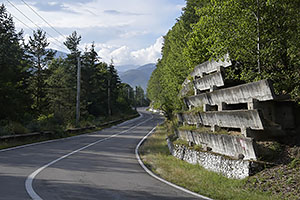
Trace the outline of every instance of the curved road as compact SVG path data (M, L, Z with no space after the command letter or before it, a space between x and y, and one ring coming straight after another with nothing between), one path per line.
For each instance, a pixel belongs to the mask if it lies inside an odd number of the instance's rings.
M111 199L118 199L122 200L131 199L159 199L175 200L184 199L196 199L196 197L178 190L151 177L139 165L134 153L136 145L150 130L163 120L162 118L144 111L140 111L141 117L125 122L117 126L93 133L65 139L38 144L21 148L0 151L0 200L20 200L36 198L37 199L52 200L67 199L74 200L81 199L85 200L100 199L108 200Z

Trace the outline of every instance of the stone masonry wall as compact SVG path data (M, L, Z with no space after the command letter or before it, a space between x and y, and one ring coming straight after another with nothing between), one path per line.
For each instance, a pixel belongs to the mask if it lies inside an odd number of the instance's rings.
M251 175L251 171L252 161L242 160L236 160L225 157L224 156L208 152L202 152L189 149L184 146L175 145L171 144L170 140L168 140L169 145L168 145L172 155L178 158L191 164L198 164L204 168L221 174L228 178L241 179L245 178Z

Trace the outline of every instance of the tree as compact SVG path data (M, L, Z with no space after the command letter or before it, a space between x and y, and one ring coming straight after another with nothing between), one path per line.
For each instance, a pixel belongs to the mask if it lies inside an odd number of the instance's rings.
M81 40L81 36L78 36L76 31L74 31L71 35L67 37L66 42L65 40L64 45L71 51L71 55L74 56L79 56L80 54L79 48L78 46Z
M109 117L112 113L113 112L119 112L118 108L117 107L117 102L119 91L119 89L121 82L117 72L113 64L113 62L110 62L112 63L108 66L107 73L107 96L108 113Z
M5 6L2 4L0 7L0 106L0 120L13 120L22 121L24 114L30 112L31 99L29 94L28 87L28 79L30 75L28 71L28 64L26 60L24 52L24 48L21 44L23 39L22 36L22 32L17 33L14 24L13 20L11 16L7 14Z
M48 72L47 66L54 56L55 51L48 49L46 49L49 45L48 41L47 43L46 33L39 29L37 31L33 31L33 37L29 36L29 42L26 49L30 59L31 65L31 71L32 75L31 80L31 89L33 93L33 97L34 101L33 108L38 115L42 114L47 109L48 103L46 97L46 88L47 86L45 81L48 75L47 70Z
M73 80L74 74L70 73L69 62L60 58L52 61L49 65L49 75L47 79L46 78L46 83L48 87L47 94L47 98L49 102L49 113L53 113L56 118L61 118L66 123L73 123L75 114L75 101L74 84Z
M80 104L81 76L81 60L80 56L81 52L79 50L79 44L81 40L81 36L78 36L76 31L74 31L70 36L66 38L66 40L64 44L71 52L72 53L68 55L67 59L69 63L69 68L71 73L74 74L74 84L76 85L74 88L74 94L76 97L76 103L74 103L74 105L76 104L76 125L79 125L80 117Z
M175 24L172 28L164 37L164 43L162 51L162 58L157 64L157 68L152 75L149 82L148 87L149 98L154 102L155 106L165 111L168 116L171 117L174 110L180 110L182 107L182 101L178 98L178 94L181 88L181 85L187 76L194 66L191 66L187 58L184 53L184 49L187 47L187 43L191 34L188 34L192 31L191 24L198 21L199 17L196 13L196 9L203 6L207 4L207 1L199 0L186 0L187 4L182 15Z
M227 0L217 1L213 0L210 4L197 10L200 19L193 27L193 31L188 42L188 46L185 50L187 58L193 66L202 60L201 55L206 54L208 58L221 58L224 54L229 53L230 57L237 62L239 67L232 69L227 75L227 79L235 79L247 82L268 78L273 80L277 94L287 93L294 93L297 84L291 82L291 77L299 77L299 72L295 67L299 62L298 55L300 42L298 38L299 32L299 11L300 13L299 1L269 0L260 0L258 4L256 0Z

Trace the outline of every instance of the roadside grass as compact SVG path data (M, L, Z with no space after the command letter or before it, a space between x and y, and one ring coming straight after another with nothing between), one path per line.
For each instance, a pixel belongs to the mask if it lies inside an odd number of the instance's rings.
M104 128L99 128L92 130L88 130L77 133L76 134L72 133L59 132L47 135L43 135L30 137L26 138L19 139L15 139L0 141L0 150L3 149L11 148L24 145L36 143L41 142L58 139L66 138L75 136L89 133L99 131Z
M131 115L126 118L122 117L120 121L106 124L101 126L97 126L96 129L79 131L75 133L69 132L64 131L63 129L59 130L55 130L53 134L42 135L29 137L26 137L18 139L14 139L6 140L8 139L2 140L0 142L0 150L3 149L11 148L24 145L36 143L41 142L58 139L66 138L95 132L99 131L105 128L108 128L112 126L134 118L138 116L133 116ZM113 119L117 121L117 118Z
M265 192L258 190L245 188L246 184L252 179L248 178L243 180L237 180L229 179L223 176L205 169L198 165L189 164L170 155L167 145L166 140L167 135L171 135L167 130L167 125L162 125L157 128L156 132L151 135L143 145L140 150L142 159L148 168L161 177L171 182L195 192L213 199L228 200L270 200L283 199L278 196L274 196L269 192Z

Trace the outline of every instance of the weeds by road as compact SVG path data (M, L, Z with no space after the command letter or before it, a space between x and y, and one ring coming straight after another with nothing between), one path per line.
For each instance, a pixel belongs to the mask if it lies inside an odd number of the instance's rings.
M206 170L198 165L193 165L177 159L170 155L166 141L166 136L169 135L168 130L168 123L158 127L156 132L150 137L148 139L141 148L141 153L143 161L149 169L161 177L171 182L203 195L214 199L231 200L267 200L282 199L282 197L278 195L273 195L268 191L263 191L258 188L252 187L247 187L247 183L252 182L253 178L250 178L242 180L235 180L226 178L216 173Z

